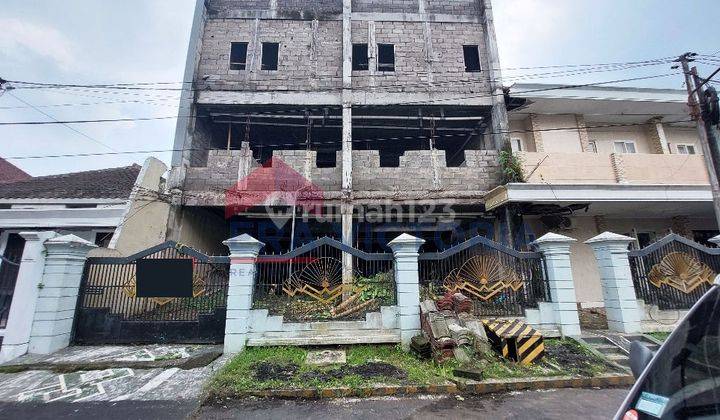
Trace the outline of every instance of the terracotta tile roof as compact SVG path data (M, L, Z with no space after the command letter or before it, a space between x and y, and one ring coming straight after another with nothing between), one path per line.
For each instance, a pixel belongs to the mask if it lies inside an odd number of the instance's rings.
M36 198L47 199L59 198L64 199L127 199L141 170L141 166L135 164L131 166L99 170L72 173L32 178L7 184L0 184L0 198L7 199L32 199Z
M31 176L19 168L2 158L0 158L0 183L6 183L24 180L30 179Z

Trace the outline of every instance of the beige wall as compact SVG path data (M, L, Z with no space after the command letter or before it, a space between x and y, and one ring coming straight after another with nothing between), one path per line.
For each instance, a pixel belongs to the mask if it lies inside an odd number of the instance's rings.
M510 138L517 138L521 139L522 143L522 151L535 152L536 149L532 133L530 132L531 128L528 120L526 119L524 120L516 120L510 121L509 125L511 133L510 134Z
M671 153L678 153L677 148L677 144L691 144L695 146L696 152L698 154L702 154L702 149L698 138L698 134L696 129L668 127L666 125L664 129L667 140L670 145L670 149Z
M534 183L569 183L592 184L608 184L615 183L616 179L609 154L581 153L536 153L526 152L519 155L523 163L523 171L527 182Z
M649 139L644 126L635 126L633 127L620 127L597 129L589 129L589 135L590 141L595 141L597 145L598 153L614 153L614 142L622 140L635 142L637 153L652 153Z
M709 179L703 156L699 155L675 155L653 154L624 154L621 161L625 172L625 177L628 182L634 184L709 184Z
M577 129L577 121L575 115L539 115L536 116L540 129L543 130L572 127L572 129L562 130L543 131L542 134L543 143L545 152L578 153L582 152L582 148L579 133Z

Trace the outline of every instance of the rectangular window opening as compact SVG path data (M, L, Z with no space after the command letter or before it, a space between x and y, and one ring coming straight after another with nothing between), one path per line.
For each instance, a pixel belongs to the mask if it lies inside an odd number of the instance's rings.
M627 154L632 154L636 153L635 142L631 141L614 141L614 148L616 153Z
M695 155L696 153L695 146L690 144L679 144L676 146L679 154L691 155Z
M246 70L247 51L248 43L246 42L231 42L230 66L230 70Z
M352 69L355 71L362 71L369 70L368 44L353 44L352 57Z
M522 143L522 139L518 138L511 138L511 149L514 153L523 151Z
M378 44L378 71L385 72L395 72L395 55L394 44Z
M279 43L273 43L267 42L262 44L262 55L261 70L267 70L274 71L278 69L278 63Z
M481 68L479 50L478 45L464 45L463 48L465 67L465 72L481 72Z

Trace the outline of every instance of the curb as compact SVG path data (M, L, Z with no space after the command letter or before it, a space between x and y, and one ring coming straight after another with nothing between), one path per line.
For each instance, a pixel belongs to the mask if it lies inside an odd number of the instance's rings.
M468 381L438 385L406 386L381 385L372 387L352 388L345 387L322 389L282 389L249 391L234 394L226 398L241 398L248 397L294 399L328 399L333 398L358 397L406 396L424 394L458 394L462 393L479 395L512 391L560 388L587 388L591 387L608 388L633 385L635 379L630 375L604 375L590 378L572 377L557 377L530 379L524 378L502 380ZM208 397L209 401L224 397L219 395Z

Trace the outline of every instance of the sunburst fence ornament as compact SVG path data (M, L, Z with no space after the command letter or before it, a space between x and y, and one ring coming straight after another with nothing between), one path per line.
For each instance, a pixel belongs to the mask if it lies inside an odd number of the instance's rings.
M460 268L452 270L445 279L444 284L446 289L453 292L465 292L483 301L487 301L503 291L508 290L517 291L524 287L524 283L515 271L502 264L498 258L485 255L481 255L472 257L465 261Z
M664 284L674 288L686 294L689 294L704 283L712 285L716 274L711 268L694 257L684 252L671 252L664 257L659 263L653 266L648 275L648 279L650 283L659 288Z
M292 274L288 282L283 286L283 290L288 296L305 295L325 304L329 304L342 297L344 293L351 292L357 292L356 287L352 284L342 284L343 274L342 263L338 259L330 257L322 257L315 259L300 270Z
M193 299L206 294L206 279L200 274L195 274L193 277ZM123 292L130 298L137 298L136 281L136 277L134 274L122 287ZM179 298L150 298L150 300L159 306L163 306Z

